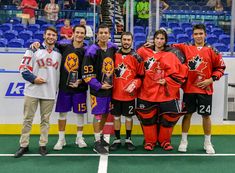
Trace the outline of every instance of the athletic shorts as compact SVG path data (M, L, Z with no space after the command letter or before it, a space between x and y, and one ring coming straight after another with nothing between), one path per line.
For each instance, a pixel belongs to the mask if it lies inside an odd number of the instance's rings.
M211 115L212 107L212 95L202 94L196 94L192 93L192 94L185 93L183 97L183 111L186 111L188 113L193 113L197 111L197 113L204 116L208 116Z
M93 95L92 94L90 99L91 103L91 113L95 115L108 114L110 112L111 108L111 97L97 97Z
M135 101L136 100L128 101L121 101L113 99L112 100L112 105L111 114L115 116L120 117L121 115L126 116L132 116L134 115Z
M147 108L155 105L157 106L159 111L157 112L160 114L169 112L173 113L177 113L181 112L178 101L177 100L173 100L164 102L151 102L143 100L138 98L137 101L137 107L140 108Z
M86 92L78 93L68 93L61 91L59 91L57 99L55 112L70 112L73 107L73 113L86 113L87 111L87 107L86 102L87 94Z

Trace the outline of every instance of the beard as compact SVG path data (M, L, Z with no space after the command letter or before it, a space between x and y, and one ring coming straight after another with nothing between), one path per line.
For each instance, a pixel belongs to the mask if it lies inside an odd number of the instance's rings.
M122 44L122 49L127 50L131 48L131 45L124 44L126 45Z

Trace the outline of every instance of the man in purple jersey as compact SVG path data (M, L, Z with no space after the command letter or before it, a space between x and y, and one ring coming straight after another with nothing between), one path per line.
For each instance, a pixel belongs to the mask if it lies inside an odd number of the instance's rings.
M82 74L85 81L90 87L90 92L92 112L94 115L93 123L95 140L94 148L93 150L98 153L102 154L106 154L109 152L103 147L109 145L104 139L102 132L105 123L110 109L111 103L113 75L114 71L114 55L117 50L117 46L114 44L108 41L110 33L108 26L102 23L98 28L97 36L98 40L97 44L93 44L86 50L85 57L83 63Z

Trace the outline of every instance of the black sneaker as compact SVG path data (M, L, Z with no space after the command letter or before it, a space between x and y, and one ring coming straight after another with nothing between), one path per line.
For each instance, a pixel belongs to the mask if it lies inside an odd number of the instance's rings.
M14 155L15 158L17 158L21 157L30 150L29 149L28 147L20 147Z
M108 152L104 147L101 142L102 141L96 141L94 144L94 146L93 151L94 151L99 154L108 154Z
M118 150L121 146L121 140L120 139L116 139L116 141L115 139L111 145L110 144L109 150L114 151Z
M132 141L130 139L126 139L125 141L125 145L128 150L130 151L134 151L136 148Z
M48 152L46 148L46 146L40 146L39 149L39 154L42 154L40 155L45 156L47 153L48 155Z
M108 144L104 139L104 136L102 134L101 137L101 143L104 147L109 146L109 142Z

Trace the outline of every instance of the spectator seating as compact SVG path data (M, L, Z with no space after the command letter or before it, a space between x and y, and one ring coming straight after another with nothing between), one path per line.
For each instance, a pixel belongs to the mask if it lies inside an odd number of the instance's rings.
M30 45L35 42L40 42L40 40L38 39L30 39L28 40L24 43L24 47L27 48L29 48Z
M187 34L179 34L176 36L177 40L178 43L182 43L189 42L189 38Z
M26 26L23 24L15 24L12 26L12 30L16 30L18 33L24 30L25 30Z
M42 26L41 24L41 29L39 30L44 31L45 31L46 28L53 26L52 24L44 24Z
M31 24L27 26L27 30L32 31L34 33L40 30L40 25L38 24Z
M7 39L3 38L0 38L0 47L7 47L8 46L8 42Z
M176 27L172 28L172 31L175 36L178 36L176 35L180 34L184 33L183 29L180 27Z
M38 31L34 33L33 37L34 39L38 39L42 42L43 41L43 37L44 31Z
M24 44L24 40L22 39L13 39L8 42L8 47L15 48L23 48Z
M169 22L168 25L169 28L180 27L179 23L175 22Z
M24 40L24 42L25 42L30 39L31 39L33 34L32 31L21 31L18 36L18 38L20 38Z
M146 42L144 41L137 41L135 42L134 43L134 48L137 49L138 48Z
M134 26L134 33L144 33L144 27L142 26Z
M8 23L3 23L5 24L0 25L0 30L2 30L4 32L8 31L12 29L12 24Z
M230 36L225 34L223 34L219 36L219 41L224 44L226 45L230 44Z
M134 35L134 39L135 43L137 41L145 41L146 39L146 35L143 33L138 33Z
M47 24L47 22L45 20L41 19L37 19L36 22L36 24L39 24L41 26L45 24Z
M3 33L1 29L0 32L0 39L3 35Z
M176 40L174 34L168 34L168 42L176 42Z
M218 41L218 37L216 35L210 34L212 35L207 35L206 41L207 43L212 45L213 44L217 42Z
M223 30L220 28L212 28L211 33L212 33L218 37L219 37L219 35L223 34Z
M182 29L189 27L192 28L192 24L188 22L184 22L179 25L183 28Z
M228 50L228 48L225 44L221 43L214 43L213 45L218 51L223 52L227 52Z
M18 32L14 30L9 30L4 33L4 37L9 41L12 39L16 38L18 36Z
M190 37L191 37L193 32L192 27L188 27L186 28L185 29L185 33Z

